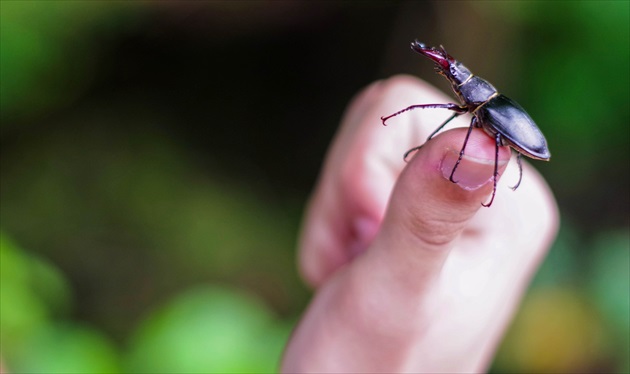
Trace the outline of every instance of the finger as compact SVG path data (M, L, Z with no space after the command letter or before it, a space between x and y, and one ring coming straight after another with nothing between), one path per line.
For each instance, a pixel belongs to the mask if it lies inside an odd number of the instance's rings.
M493 189L496 149L495 142L479 129L473 129L465 149L464 155L453 173L467 129L455 129L437 136L422 147L400 176L391 197L389 207L378 236L366 254L362 265L378 272L379 280L395 287L410 285L410 295L416 295L418 290L415 286L421 287L439 274L453 244L479 209L483 209L481 203L487 200ZM508 163L510 156L509 148L501 146L498 150L498 179ZM456 183L450 182L451 173ZM376 273L370 277L376 281ZM385 265L375 266L376 263Z
M427 137L451 113L444 110L421 110L410 112L389 121L387 128L381 125L380 117L408 105L426 102L447 102L452 100L431 86L413 77L400 76L374 83L360 94L353 102L345 116L324 164L321 175L306 212L299 245L299 261L302 274L306 282L316 287L320 284L338 268L348 262L370 244L379 228L394 184L405 164L401 158L406 150L422 143ZM452 126L468 126L469 120L462 117L452 121Z
M388 209L378 235L367 250L341 271L337 272L319 291L293 336L285 354L283 370L287 372L394 371L404 370L414 356L412 350L430 327L432 306L440 304L433 299L439 289L435 282L450 251L453 243L476 212L491 192L494 169L495 143L480 130L473 130L462 159L455 174L456 183L452 183L449 178L467 129L456 129L437 136L420 149L400 176L393 191ZM509 150L502 147L499 151L500 173L504 170L510 156Z

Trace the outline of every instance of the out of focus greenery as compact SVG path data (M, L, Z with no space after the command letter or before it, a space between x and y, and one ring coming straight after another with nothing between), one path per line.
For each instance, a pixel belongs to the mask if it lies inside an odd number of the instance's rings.
M149 313L127 342L125 351L119 350L103 332L74 320L67 320L71 304L69 284L56 268L40 258L28 254L3 234L0 244L2 267L1 290L2 353L8 360L9 370L18 373L48 373L187 372L273 372L289 332L289 325L276 319L265 304L242 292L223 286L205 286L186 291Z
M343 110L355 92L373 80L404 72L418 74L447 90L447 85L410 55L405 45L416 37L432 44L443 44L469 67L526 107L546 135L553 155L551 163L535 163L555 192L563 216L561 234L530 289L492 367L492 372L630 372L630 239L628 209L630 202L630 13L628 1L390 3L22 1L1 0L0 5L0 261L0 351L3 367L13 372L269 372L275 370L289 332L310 297L295 271L294 248L302 209Z

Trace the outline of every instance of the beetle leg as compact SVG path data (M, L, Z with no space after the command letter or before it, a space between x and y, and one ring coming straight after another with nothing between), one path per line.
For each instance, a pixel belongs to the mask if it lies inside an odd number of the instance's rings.
M444 122L435 130L433 131L427 139L427 141L431 140L431 138L437 134L441 129L453 119L462 114L463 113L458 113L456 112ZM405 153L403 159L407 162L408 155L415 151L421 148L423 146L422 145L411 148L406 152Z
M522 163L521 158L522 154L519 152L517 152L517 164L519 168L519 178L517 183L515 186L509 187L513 190L516 190L519 186L521 182L522 178Z
M498 172L498 160L499 148L501 144L501 136L498 132L495 136L496 145L495 146L495 161L493 177L493 188L492 195L490 200L487 204L481 203L483 207L490 207L494 199L496 192Z
M413 152L418 150L423 146L421 145L419 146L417 146L410 149L404 154L403 158L405 162L408 162L407 157Z
M457 112L456 112L444 122L435 130L433 131L427 139L427 141L429 140L438 133L441 129L445 127L445 125L449 123L449 122L463 113Z
M454 111L460 114L467 113L469 108L453 103L447 103L445 104L425 104L413 105L392 114L388 116L381 117L382 122L386 127L386 121L391 118L408 111L415 109L446 109Z
M464 143L460 151L459 156L454 166L450 175L449 180L454 183L457 183L453 178L455 172L462 159L468 140L473 128L476 126L477 118L475 117L474 116L468 129L464 142Z

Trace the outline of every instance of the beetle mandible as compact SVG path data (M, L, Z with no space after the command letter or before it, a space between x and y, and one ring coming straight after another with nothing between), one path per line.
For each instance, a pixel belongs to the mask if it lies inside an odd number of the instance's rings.
M383 125L391 118L407 111L415 109L440 108L450 110L455 113L448 118L427 138L427 142L434 136L448 123L455 118L466 113L471 113L473 117L467 133L457 161L451 172L449 179L452 183L457 183L453 178L456 170L462 159L471 132L474 127L482 128L486 134L495 140L495 161L493 177L493 192L488 204L480 203L487 208L493 203L496 192L498 169L499 146L510 146L517 152L517 162L519 169L519 179L515 186L511 187L514 191L520 184L522 177L521 155L540 160L548 161L551 155L548 149L546 139L533 120L519 104L498 92L495 87L487 81L474 75L461 63L448 54L442 45L440 48L428 47L417 40L411 44L411 49L436 63L435 69L437 73L445 77L451 84L453 91L462 103L428 104L413 105L387 116L381 118ZM418 146L411 149L404 154L405 161L408 155L422 146Z

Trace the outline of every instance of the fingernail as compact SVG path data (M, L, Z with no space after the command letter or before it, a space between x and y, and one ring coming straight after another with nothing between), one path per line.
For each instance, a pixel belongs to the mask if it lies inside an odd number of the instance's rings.
M493 179L495 160L484 159L463 155L463 156L453 175L453 180L462 188L466 190L475 190L481 187ZM440 166L442 174L445 179L450 180L451 175L460 153L453 151L448 151L445 155ZM499 168L506 164L510 160L498 161Z

